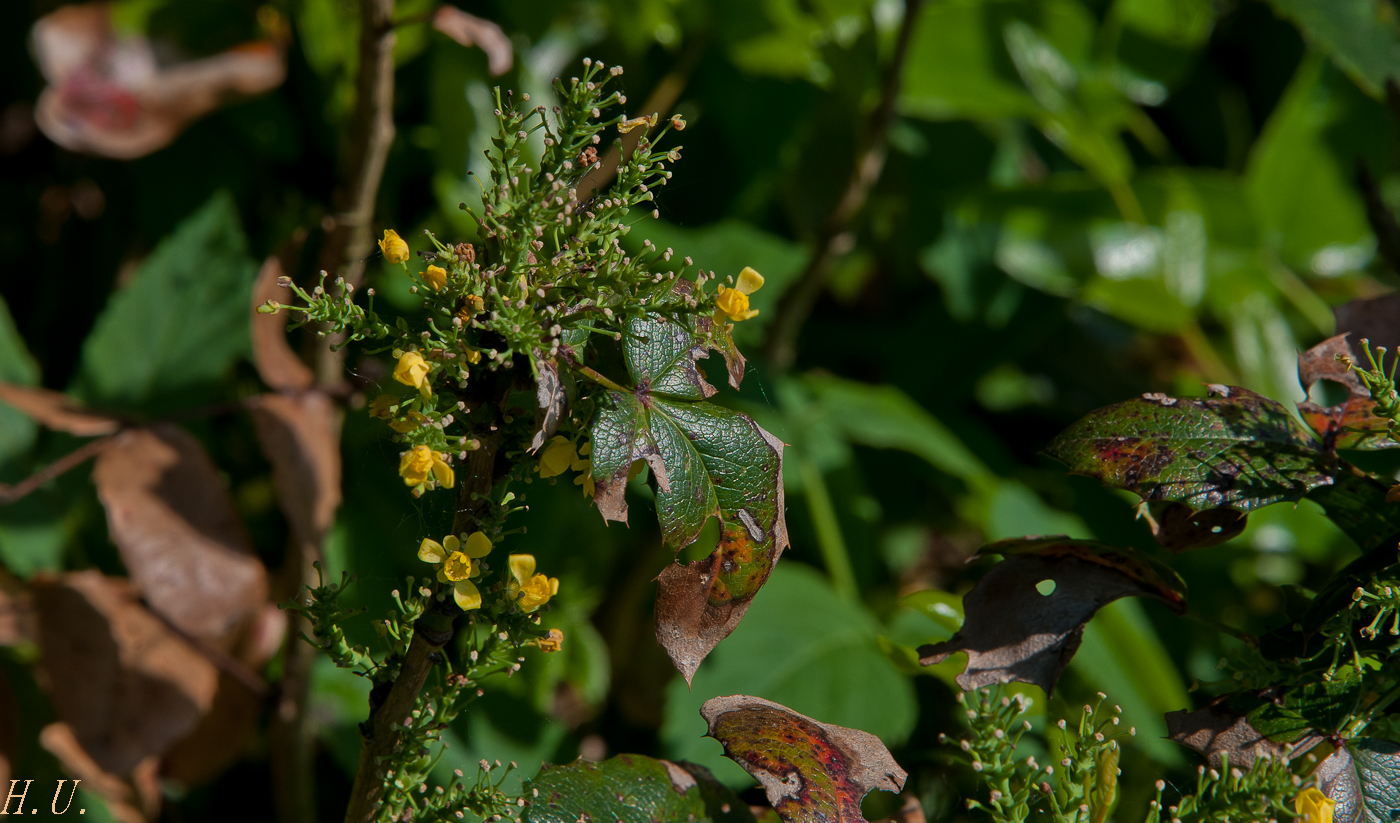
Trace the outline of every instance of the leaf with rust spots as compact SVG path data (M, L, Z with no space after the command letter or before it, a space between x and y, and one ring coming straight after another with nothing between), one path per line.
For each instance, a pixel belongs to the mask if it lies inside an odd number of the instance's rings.
M270 256L264 261L253 287L251 306L250 333L254 364L262 380L270 387L280 392L300 392L311 388L315 382L314 373L297 355L288 343L286 333L288 314L284 310L271 314L258 313L257 308L270 300L286 305L292 302L293 294L290 288L279 285L278 280L286 274L281 259L277 256Z
M545 766L536 778L525 783L526 805L520 816L523 823L576 823L580 820L614 823L662 823L666 821L691 821L695 823L751 823L754 819L747 805L703 767L690 763L659 760L639 755L620 755L599 763L580 760L566 766Z
M1179 501L1199 510L1228 507L1245 512L1280 501L1296 501L1315 488L1332 483L1342 464L1279 404L1246 389L1212 385L1212 397L1177 398L1153 394L1093 411L1056 437L1046 452L1067 465L1071 472L1097 478L1109 485L1133 491L1148 500Z
M192 732L213 703L218 679L216 667L139 602L137 593L122 579L108 578L93 570L37 580L33 587L39 646L56 715L70 727L79 745L102 770L125 776L147 758L163 754L174 743Z
M152 427L125 431L98 457L93 476L99 497L106 509L109 531L134 582L153 610L190 635L218 642L225 639L247 617L260 607L268 595L265 569L253 551L219 471L196 439L172 424L158 424Z
M1144 514L1158 543L1173 552L1181 552L1195 548L1211 547L1226 542L1242 533L1247 524L1247 515L1231 508L1220 508L1197 511L1182 503L1156 501L1150 504Z
M0 382L0 402L21 412L46 427L82 437L92 437L110 434L121 428L122 420L116 417L87 410L67 395L46 389Z
M272 465L279 503L297 538L304 545L319 546L324 536L333 524L336 510L341 502L340 410L325 393L315 391L297 395L263 395L252 411L263 452Z
M1368 390L1355 373L1336 358L1343 356L1354 360L1356 356L1348 340L1349 334L1341 334L1327 340L1299 355L1299 377L1304 391L1310 391L1319 380L1327 380L1342 385L1348 392L1347 399L1328 408L1305 400L1297 405L1303 420L1320 436L1326 450L1345 449L1372 450L1400 447L1389 435L1389 421L1372 414L1375 404Z
M534 357L531 362L536 382L536 399L538 410L538 419L536 431L529 446L529 451L535 452L545 444L557 429L566 412L572 387L571 379L567 373L561 373L557 360Z
M732 337L733 325L715 321L712 316L696 316L691 319L693 339L703 346L720 354L725 361L729 384L736 390L740 389L745 372L746 360L739 351ZM674 293L687 297L693 295L694 285L692 281L678 277L673 288Z
M907 775L880 740L867 732L826 724L762 698L740 695L709 699L700 710L709 727L708 734L722 744L727 755L762 784L769 800L786 823L866 823L859 807L866 794L875 789L897 793L903 790Z
M1376 738L1351 739L1319 765L1316 774L1321 791L1336 803L1332 818L1335 823L1394 823L1396 810L1400 810L1400 743Z
M1138 552L1093 541L1050 537L1012 539L990 544L979 551L979 556L1001 555L1005 558L990 569L964 598L965 621L961 630L947 641L918 648L922 666L939 664L959 650L968 654L967 669L955 679L965 691L1015 681L1038 685L1049 694L1080 644L1085 623L1103 606L1124 596L1152 597L1181 613L1185 611L1184 583L1170 568Z
M1204 708L1189 712L1184 710L1167 713L1165 719L1169 739L1188 747L1206 757L1212 767L1220 768L1227 757L1230 766L1248 770L1259 757L1289 757L1302 753L1321 739L1314 734L1292 744L1273 740L1251 725L1248 717L1235 711L1223 701Z
M635 321L627 329L624 352L634 389L601 393L591 433L595 501L605 519L626 522L625 486L631 464L643 459L652 467L657 487L656 506L665 545L677 551L695 541L711 516L720 520L721 541L711 556L685 565L673 564L660 574L657 607L657 638L688 682L705 656L736 627L787 544L782 483L782 444L746 415L705 401L715 391L699 373L695 360L706 352L686 329L666 320Z

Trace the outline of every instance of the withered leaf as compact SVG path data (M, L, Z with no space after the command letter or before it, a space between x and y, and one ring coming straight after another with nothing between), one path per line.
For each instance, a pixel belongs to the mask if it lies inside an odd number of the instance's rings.
M250 323L250 336L255 367L264 383L279 392L300 392L310 389L315 383L314 373L296 354L287 341L286 332L289 314L283 310L272 314L261 314L256 309L270 300L283 304L291 303L292 290L277 283L285 273L280 257L273 255L264 261L253 287Z
M1219 545L1241 534L1247 525L1247 515L1231 508L1219 508L1197 511L1185 504L1174 502L1163 503L1159 501L1151 504L1146 514L1149 524L1158 543L1171 551L1176 552Z
M535 373L538 414L537 429L532 439L529 450L535 452L544 445L555 432L567 409L569 392L556 360L536 356L532 361L532 367Z
M219 775L245 753L254 736L262 708L262 699L238 679L225 672L219 672L217 689L210 707L190 734L175 742L162 758L162 776L183 786L195 786L205 783Z
M0 646L12 646L34 640L35 632L32 596L23 582L3 569L0 569Z
M159 778L159 758L153 754L145 758L128 774L119 776L104 769L80 745L71 726L63 721L46 725L39 735L39 743L60 762L67 773L83 783L83 788L99 795L106 802L109 813L120 823L147 823L159 817L162 793Z
M1320 379L1342 384L1348 391L1347 399L1328 408L1307 400L1298 404L1299 411L1305 422L1322 438L1325 448L1330 451L1338 448L1370 450L1400 446L1390 438L1388 421L1372 414L1375 404L1365 386L1353 371L1337 360L1338 354L1355 359L1356 355L1348 340L1349 334L1341 334L1324 341L1299 355L1299 376L1303 389L1308 392Z
M1370 398L1369 392L1354 372L1337 358L1341 356L1355 360L1356 354L1349 342L1350 333L1342 333L1323 341L1298 355L1298 367L1300 382L1305 392L1321 379L1343 384L1352 398Z
M324 392L313 391L300 394L263 395L252 410L262 449L272 466L279 503L299 541L306 545L319 545L334 521L335 513L342 499L341 486L342 465L339 444L342 412Z
M1205 756L1213 767L1220 768L1226 757L1230 766L1248 770L1257 758L1290 757L1305 751L1321 739L1315 735L1292 743L1276 742L1252 726L1247 717L1234 711L1223 701L1195 711L1178 710L1165 715L1169 739L1188 747Z
M1277 402L1246 389L1212 384L1207 387L1211 396L1175 398L1153 393L1091 412L1056 437L1046 452L1067 465L1071 472L1097 478L1107 484L1132 491L1147 500L1181 501L1199 510L1229 507L1245 512L1280 501L1296 501L1315 488L1333 483L1341 462L1317 442L1308 430Z
M107 577L94 570L36 579L34 586L39 645L55 712L70 728L79 745L103 771L125 776L148 757L162 754L176 741L188 735L213 703L218 677L216 667L144 607L126 581Z
M478 46L486 53L488 60L488 69L493 76L498 76L510 70L513 64L513 51L510 39L496 23L477 17L448 4L443 4L433 15L432 26L464 47Z
M709 699L700 710L709 727L708 734L722 744L726 754L762 784L771 804L786 823L866 823L859 806L866 794L875 789L897 793L901 791L908 776L879 739L867 732L826 724L762 698L740 695Z
M253 551L216 466L195 438L172 424L158 424L150 427L123 431L98 458L92 477L107 514L109 531L133 580L151 608L191 635L215 641L223 639L267 598L266 570Z
M0 401L27 415L43 426L81 437L90 437L106 435L116 432L123 424L120 418L87 410L67 395L46 389L0 382Z
M991 568L964 598L965 621L961 630L947 641L918 648L921 665L937 665L958 650L968 653L967 669L955 679L967 692L995 684L1017 681L1038 685L1049 694L1081 642L1084 625L1103 606L1124 596L1152 597L1179 612L1185 612L1184 584L1171 569L1135 551L1093 541L1056 537L1010 539L987 545L977 555L1004 555L1004 559Z
M732 337L732 325L718 321L712 316L701 316L692 317L694 339L701 345L720 354L725 362L729 384L736 390L740 388L745 372L746 360L739 351ZM672 291L677 294L690 299L694 291L694 284L689 280L678 277Z
M633 389L602 393L591 429L592 475L596 485L595 501L605 519L626 522L625 487L632 462L644 459L652 468L657 487L656 506L665 545L677 551L695 541L711 516L720 521L721 541L709 557L686 564L671 564L659 576L656 636L688 683L705 656L737 626L787 544L782 481L782 443L742 413L704 401L716 392L699 371L696 360L707 356L707 345L678 323L662 320L637 320L628 325L623 348Z

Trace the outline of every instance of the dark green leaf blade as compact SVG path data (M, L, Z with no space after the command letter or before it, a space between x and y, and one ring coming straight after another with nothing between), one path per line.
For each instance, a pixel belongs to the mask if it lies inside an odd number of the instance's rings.
M703 767L688 763L679 763L636 755L620 755L599 763L580 760L566 766L545 766L536 778L525 784L528 799L520 819L526 823L577 823L580 819L622 823L659 823L663 821L693 821L697 823L752 823L754 818L746 804L720 783Z
M745 695L711 698L700 710L709 727L708 734L724 745L725 753L763 784L770 802L786 823L866 823L859 804L870 790L902 791L907 775L878 738L866 732L822 723L771 701Z
M1198 509L1229 507L1246 512L1276 502L1298 500L1313 489L1331 484L1341 465L1280 404L1246 389L1212 385L1208 397L1174 398L1154 393L1092 412L1055 438L1046 453L1066 464L1071 472L1097 478L1109 485L1136 492L1145 499L1179 501Z

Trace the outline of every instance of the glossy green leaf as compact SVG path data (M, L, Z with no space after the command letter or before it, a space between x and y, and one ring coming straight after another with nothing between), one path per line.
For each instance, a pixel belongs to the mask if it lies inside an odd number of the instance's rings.
M704 767L628 754L614 757L599 763L580 760L565 766L545 766L535 778L525 782L526 804L520 818L525 823L576 823L581 820L607 821L611 823L665 823L669 821L693 821L697 823L751 823L753 817L748 806L714 778Z
M787 544L782 479L782 444L745 414L706 401L714 392L695 362L707 353L692 331L667 320L640 320L627 325L624 352L633 389L603 392L592 427L592 473L596 485L595 502L606 520L627 521L625 489L632 462L644 459L651 467L657 488L656 506L665 545L677 551L695 541L710 518L718 518L722 530L719 545L708 558L667 567L659 577L656 635L688 682L702 659L738 624Z
M1271 5L1281 14L1291 19L1341 67L1359 84L1375 97L1383 97L1386 79L1400 76L1400 20L1394 7L1383 0L1270 0Z
M1400 743L1374 738L1361 738L1348 741L1344 748L1334 753L1317 768L1321 790L1336 803L1332 819L1338 823L1392 823L1400 806Z
M1228 507L1246 511L1278 501L1299 499L1312 490L1332 483L1341 466L1281 405L1265 397L1237 387L1211 386L1211 396L1179 398L1151 394L1091 412L1053 440L1046 453L1066 464L1071 472L1098 478L1106 484L1138 493L1145 499L1181 501L1197 509Z
M131 408L169 393L206 384L224 375L236 359L250 353L248 321L251 290L258 266L249 253L233 198L221 191L187 219L143 261L128 284L111 299L85 343L74 391L93 406Z
M823 723L761 698L740 695L710 699L700 710L708 724L708 734L722 744L726 754L761 782L772 805L786 823L866 823L860 804L868 792L878 789L896 793L902 790L908 776L877 737L866 732Z
M719 778L732 785L745 786L750 780L723 756L717 743L704 737L705 727L697 712L708 696L740 693L758 695L831 722L872 732L893 746L907 739L919 715L912 685L877 647L878 625L866 610L837 596L826 579L811 567L798 563L783 563L777 568L747 618L698 671L690 688L677 678L667 687L665 717L661 732L663 751L672 757L698 762L712 769ZM926 635L915 642L935 639Z

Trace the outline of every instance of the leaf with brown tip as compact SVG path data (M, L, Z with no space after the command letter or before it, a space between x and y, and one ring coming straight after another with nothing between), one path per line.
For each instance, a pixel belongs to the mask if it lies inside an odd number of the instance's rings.
M291 303L293 294L290 288L279 285L279 281L285 274L281 259L274 254L265 260L254 283L251 302L250 333L254 364L262 380L270 387L281 392L300 392L311 388L315 382L314 372L296 355L287 341L286 330L289 315L284 311L268 314L258 313L257 308L270 300L283 304Z
M990 569L964 598L965 621L961 630L946 642L919 647L920 663L926 666L943 662L953 653L963 651L969 655L966 670L955 679L967 692L995 684L1017 681L1038 685L1049 694L1081 642L1084 626L1101 607L1124 596L1152 597L1181 613L1185 611L1184 584L1171 569L1135 551L1088 540L1078 540L1062 537L1020 538L991 543L978 552L979 556L998 554L1005 558Z
M341 482L342 468L339 441L342 412L325 393L314 391L296 395L263 395L253 410L258 436L264 453L272 465L279 503L298 539L304 544L318 546L334 521L335 513L342 499Z
M124 431L99 456L92 476L107 514L109 531L133 580L152 609L192 636L220 641L267 599L266 571L252 549L218 469L195 438L172 424L158 424L151 427Z
M148 757L160 754L192 731L213 703L218 677L216 667L144 607L127 581L108 577L94 570L38 579L33 585L39 644L55 712L70 728L83 749L103 770L123 776Z
M867 732L826 724L762 698L740 695L709 699L700 710L708 725L708 735L722 743L726 754L762 784L769 800L785 823L866 823L859 806L866 794L875 789L897 793L903 789L907 775L880 740Z
M46 389L0 382L0 401L23 413L46 427L82 437L92 437L110 434L118 430L122 424L121 419L85 409L76 401L64 394Z
M1348 399L1326 408L1307 400L1298 404L1298 409L1305 422L1322 438L1325 448L1331 452L1338 448L1368 450L1392 448L1400 445L1389 437L1389 421L1371 414L1375 406L1368 390L1355 373L1337 358L1341 356L1355 360L1356 355L1349 343L1349 333L1334 336L1299 355L1299 377L1304 390L1309 392L1318 381L1325 380L1340 384L1348 390Z

